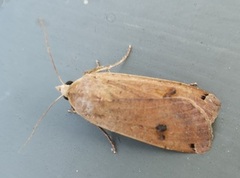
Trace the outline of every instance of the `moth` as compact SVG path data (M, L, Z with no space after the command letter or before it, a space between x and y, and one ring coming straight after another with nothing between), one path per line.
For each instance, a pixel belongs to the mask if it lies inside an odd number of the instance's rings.
M74 111L93 124L99 127L146 143L152 145L171 150L192 153L204 153L210 149L213 137L212 124L217 117L220 106L220 101L212 94L195 86L178 82L153 78L118 73L100 72L103 70L108 70L112 67L100 67L88 72L82 77L69 85L64 84L56 87L61 94L67 98Z
M116 153L116 148L113 141L106 131L106 130L117 133L136 140L165 149L188 153L204 153L211 148L213 137L213 130L212 125L217 117L221 104L220 100L213 94L199 88L196 85L149 77L109 72L109 70L125 61L129 55L131 50L131 46L129 46L127 53L120 61L112 65L106 66L102 66L98 63L97 67L85 73L82 77L75 81L71 81L64 84L60 78L62 85L56 87L57 90L68 100L72 108L71 111L78 114L102 130L112 145L112 151ZM51 56L52 62L57 73L55 65ZM47 38L45 33L45 40Z

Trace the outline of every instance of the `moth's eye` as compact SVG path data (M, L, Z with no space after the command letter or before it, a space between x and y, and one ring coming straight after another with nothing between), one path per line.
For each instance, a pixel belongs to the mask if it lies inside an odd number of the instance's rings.
M64 84L69 85L70 85L74 82L72 81L68 81Z
M74 82L72 81L68 81L64 84L69 85L70 85ZM65 96L62 96L67 100L69 99Z

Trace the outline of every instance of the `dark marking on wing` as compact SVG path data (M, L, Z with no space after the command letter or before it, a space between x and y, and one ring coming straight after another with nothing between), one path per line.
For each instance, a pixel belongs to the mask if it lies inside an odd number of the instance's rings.
M170 97L175 94L176 94L176 89L172 87L173 88L171 88L167 91L168 92L164 94L163 97Z
M195 145L196 144L193 143L189 144L190 148L193 148L191 149L195 150Z
M200 99L205 100L208 95L208 93L206 93L200 97L202 98Z
M166 139L166 135L165 137L164 133L167 129L167 125L161 124L159 124L155 127L159 136L160 141L161 140L165 140Z
M167 126L162 124L160 124L156 126L156 130L159 132L163 132L167 130Z

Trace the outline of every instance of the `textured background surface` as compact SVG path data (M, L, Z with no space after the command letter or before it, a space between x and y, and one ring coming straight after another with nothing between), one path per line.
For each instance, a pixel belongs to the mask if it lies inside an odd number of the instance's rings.
M0 0L0 79L1 83L0 92L0 175L5 178L60 177L58 178L91 177L105 178L110 177L124 177L128 178L139 177L210 177L214 178L238 177L240 173L240 159L239 152L240 124L239 120L240 72L240 0L189 1L185 0L179 1L156 0L151 1L123 0L114 2L107 0L58 0L46 1L28 0L22 1ZM83 72L94 67L96 58L100 60L102 64L112 64L122 57L130 43L134 46L129 61L111 71L177 80L188 83L197 82L200 87L216 94L222 100L222 108L214 126L215 137L211 151L203 155L182 154L153 147L113 133L117 143L119 154L112 155L109 144L101 132L82 118L76 115L68 114L69 104L64 100L59 101L50 111L45 118L31 141L21 153L17 151L25 141L38 118L48 106L60 94L53 88L59 83L49 60L44 44L44 38L36 19L40 17L46 20L50 43L56 64L62 77L65 81L74 80L82 76Z

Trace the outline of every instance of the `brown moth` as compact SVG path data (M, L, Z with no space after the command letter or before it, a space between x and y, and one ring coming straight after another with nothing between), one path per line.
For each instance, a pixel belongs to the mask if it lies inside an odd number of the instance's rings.
M178 82L148 77L116 73L92 71L74 82L70 85L63 85L56 87L69 101L75 112L93 124L108 130L158 147L182 152L195 153L204 153L210 149L213 137L212 124L217 117L220 106L220 102L215 95L191 85Z
M111 144L113 152L117 151L111 138L104 129L138 140L145 143L170 150L189 153L203 153L209 150L211 147L213 136L212 125L216 118L221 104L218 98L213 94L199 88L196 85L155 78L118 73L112 73L108 71L126 60L129 55L131 50L131 46L129 46L128 52L120 61L113 65L105 66L99 66L87 72L79 79L73 82L69 82L56 87L69 102L72 107L72 111L78 114L91 123L99 127L107 137ZM52 56L48 47L48 52L50 56L56 72L57 72ZM47 34L45 32L45 39L48 46Z

